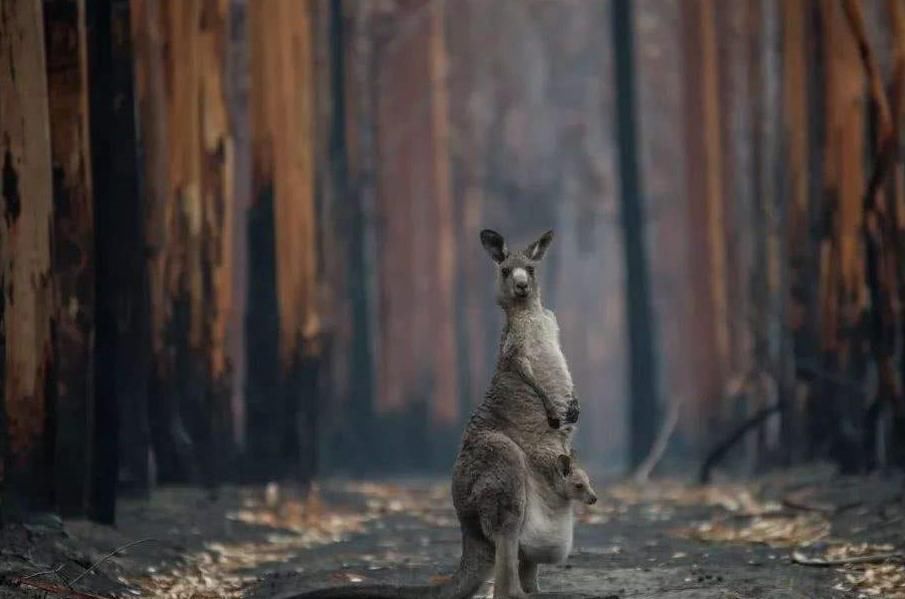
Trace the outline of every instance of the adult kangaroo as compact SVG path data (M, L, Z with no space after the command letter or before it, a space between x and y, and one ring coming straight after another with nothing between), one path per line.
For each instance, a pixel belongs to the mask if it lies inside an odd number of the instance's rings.
M562 513L562 498L557 492L557 477L562 477L561 456L571 453L571 442L579 412L569 371L560 347L558 326L554 315L542 305L536 270L554 236L550 230L521 252L510 252L500 234L486 229L481 234L481 242L497 266L497 302L506 315L495 372L483 402L476 408L467 424L452 474L452 498L462 532L462 554L458 569L448 582L433 586L401 587L388 585L352 586L320 590L296 595L291 599L465 599L473 596L483 582L494 573L494 599L522 599L537 589L537 564L563 561L571 547L572 519L553 515Z

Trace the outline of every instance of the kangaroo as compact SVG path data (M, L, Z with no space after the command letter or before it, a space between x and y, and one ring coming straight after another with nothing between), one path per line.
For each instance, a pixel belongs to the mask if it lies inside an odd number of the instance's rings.
M521 252L510 252L501 234L486 229L480 233L481 242L496 265L497 302L507 317L501 338L496 369L482 403L475 410L466 425L452 475L452 498L462 533L462 554L458 568L450 580L435 586L403 587L388 585L345 586L294 595L284 599L466 599L472 597L485 580L494 573L494 599L526 599L525 589L537 589L537 563L564 558L563 548L563 464L561 456L569 454L580 410L570 373L560 347L558 323L552 312L543 308L536 271L554 236L550 230ZM552 546L560 547L559 553L549 551Z

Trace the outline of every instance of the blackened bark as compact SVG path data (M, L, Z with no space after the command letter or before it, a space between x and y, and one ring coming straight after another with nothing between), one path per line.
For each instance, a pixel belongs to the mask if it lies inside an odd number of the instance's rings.
M279 323L276 290L273 198L272 187L256 190L248 218L249 261L248 266L248 288L246 322L246 450L247 463L243 478L252 482L261 482L273 479L279 470L281 441L277 433L278 427L285 422L281 415L279 396Z
M614 0L612 6L612 31L617 93L616 127L621 177L621 215L624 239L630 372L629 447L630 468L634 469L643 461L654 442L657 433L659 408L654 354L653 319L650 301L649 267L645 253L643 203L636 144L636 114L634 102L635 93L632 4L627 0Z
M351 340L348 358L348 392L349 404L342 416L340 443L336 449L341 452L340 461L350 465L356 473L364 473L369 465L367 459L372 436L374 375L370 351L372 341L370 333L369 312L368 276L365 263L365 219L362 194L367 192L363 184L348 186L350 171L348 158L346 84L348 75L346 57L348 49L342 4L341 0L332 0L330 4L329 23L331 68L330 79L332 105L330 131L330 158L332 183L339 215L339 229L345 241L345 285L352 322L351 329L355 333Z
M28 511L45 510L51 507L54 410L55 406L54 323L54 280L52 270L52 245L53 217L48 113L41 2L4 2L0 3L0 172L0 281L3 298L0 310L3 368L0 374L0 409L4 426L0 431L0 482L3 486L0 504L5 518L23 517Z
M88 101L86 53L84 31L85 6L83 0L52 0L44 3L44 18L53 176L54 218L54 267L57 289L55 341L56 389L54 473L56 505L64 515L83 515L87 510L92 475L91 462L91 446L94 433L93 410L94 234L90 171L91 163L88 147Z
M115 518L115 501L118 479L122 478L123 486L145 494L149 487L149 437L147 411L150 331L146 251L141 204L139 200L134 112L131 43L127 0L100 0L88 3L88 32L91 81L91 136L95 193L96 263L96 311L95 414L98 433L95 437L94 462L96 466L92 506L92 516L102 522L112 523Z

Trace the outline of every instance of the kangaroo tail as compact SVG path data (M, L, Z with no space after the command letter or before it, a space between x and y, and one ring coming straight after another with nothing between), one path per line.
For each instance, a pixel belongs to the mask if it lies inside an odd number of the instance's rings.
M329 588L282 597L282 599L468 599L472 597L487 578L493 566L494 558L494 547L485 540L463 532L463 550L458 569L449 580L438 585L426 586L360 585Z

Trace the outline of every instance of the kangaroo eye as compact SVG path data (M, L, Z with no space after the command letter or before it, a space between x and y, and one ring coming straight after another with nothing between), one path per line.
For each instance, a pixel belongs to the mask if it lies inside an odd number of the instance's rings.
M534 266L530 266L530 265L526 267L526 269L527 273L532 276L534 275L535 270Z
M580 483L576 485L576 489L581 490L585 489L584 488L584 484Z
M511 273L511 268L507 267L503 267L501 270L502 274L504 278L509 276Z

